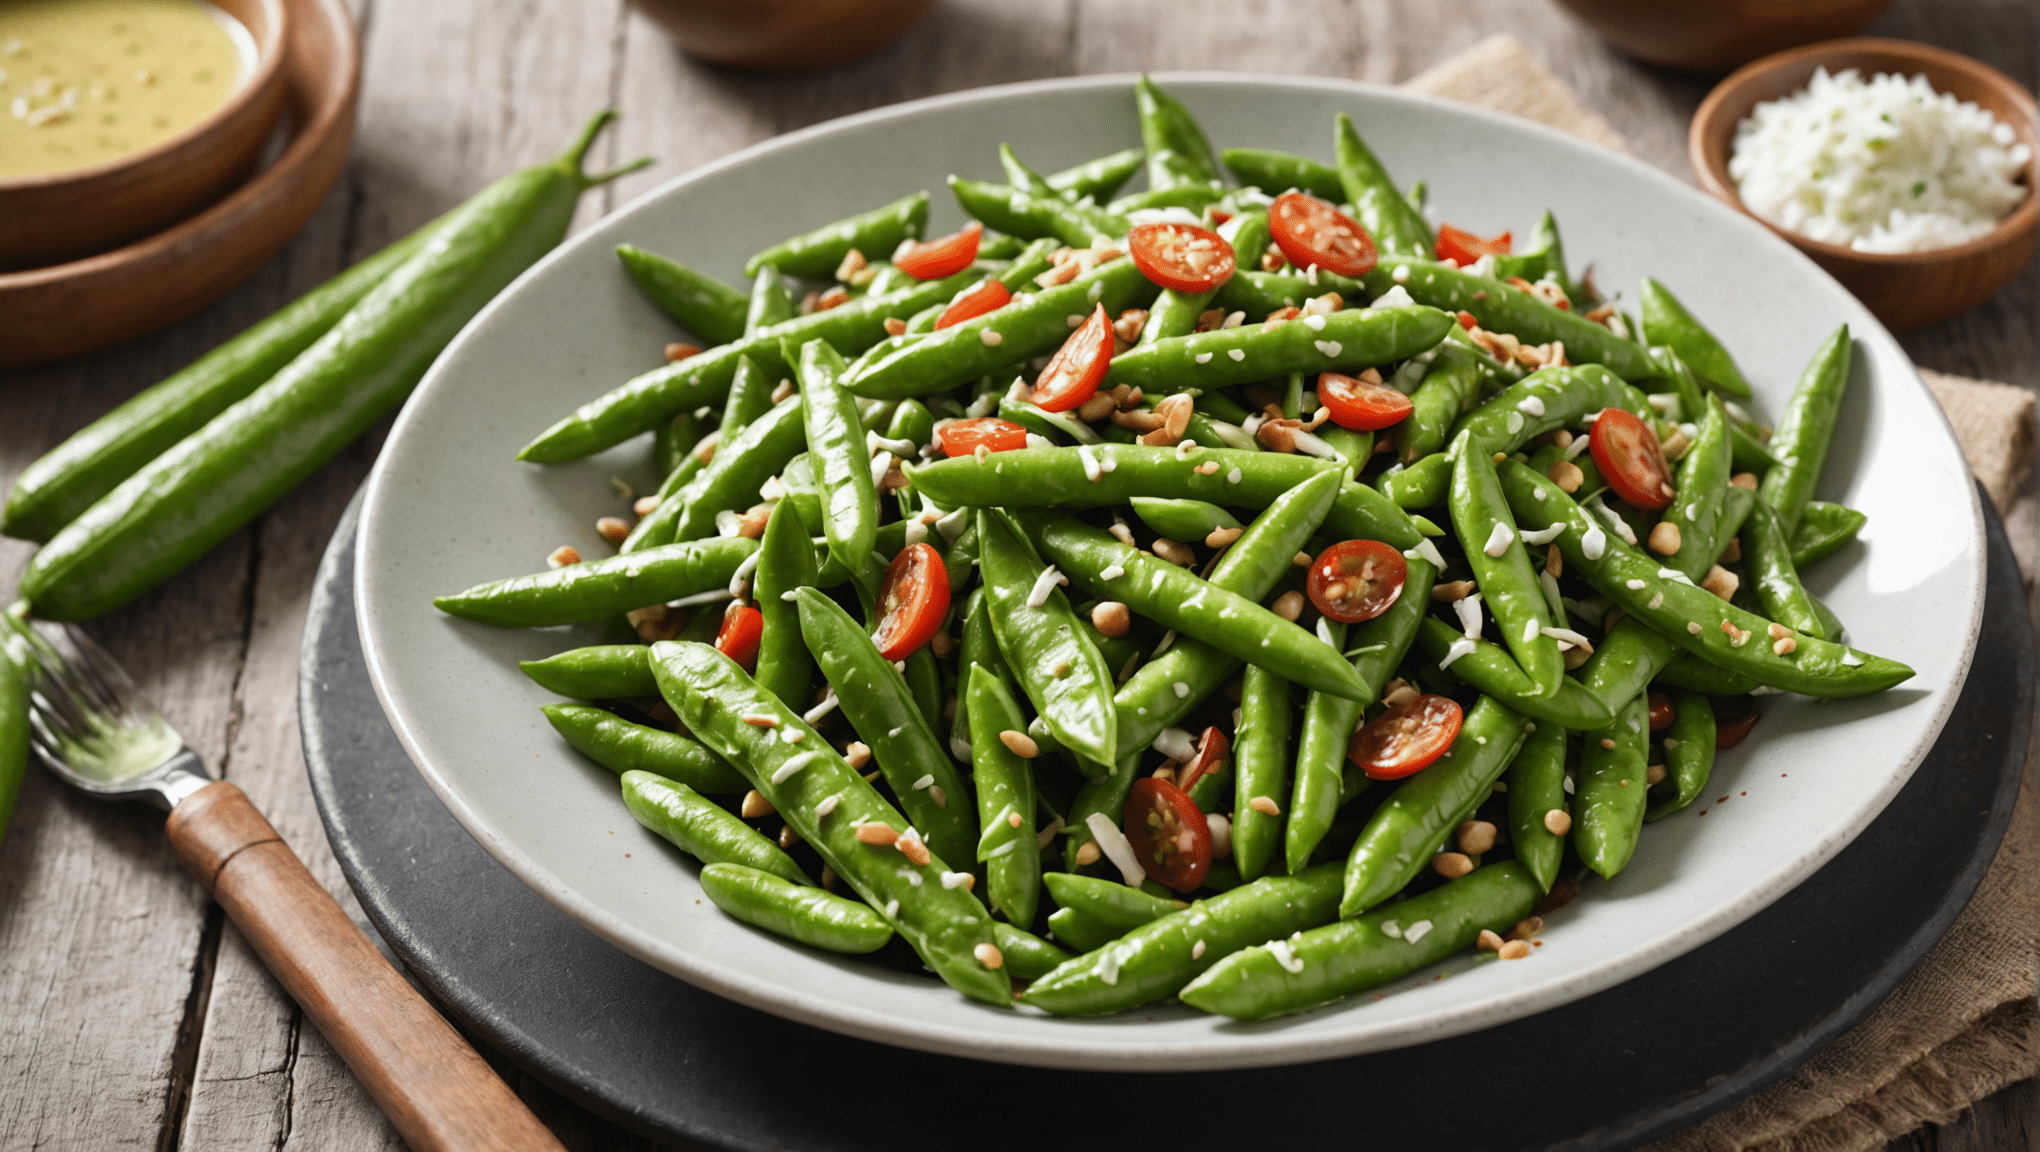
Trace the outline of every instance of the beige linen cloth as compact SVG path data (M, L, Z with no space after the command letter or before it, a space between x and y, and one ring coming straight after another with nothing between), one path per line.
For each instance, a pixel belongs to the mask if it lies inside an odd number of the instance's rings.
M2040 1014L2035 1007L2036 968L2040 968L2040 802L2030 753L2025 781L2004 843L1971 902L1927 959L1873 1014L1781 1082L1710 1119L1650 1146L1653 1152L1851 1152L1876 1149L1926 1123L1945 1123L1988 1094L2040 1071ZM2035 569L2034 510L2025 492L2034 454L2033 396L2022 388L1921 370L1950 421L1968 461L2006 522L2028 583ZM1412 79L1406 88L1534 119L1623 151L1621 136L1513 39L1496 35Z

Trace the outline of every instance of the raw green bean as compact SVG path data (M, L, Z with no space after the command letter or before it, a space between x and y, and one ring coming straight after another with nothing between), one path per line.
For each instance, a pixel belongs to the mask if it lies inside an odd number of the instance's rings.
M1449 495L1454 464L1453 458L1443 453L1433 453L1405 466L1398 465L1376 478L1379 489L1391 502L1404 509L1432 508L1443 505Z
M1129 501L1135 513L1151 530L1164 537L1183 542L1201 541L1214 530L1241 528L1240 522L1224 509L1205 501L1146 497L1135 497Z
M1697 375L1722 392L1740 399L1749 399L1752 393L1749 385L1724 345L1703 325L1660 282L1644 276L1639 282L1642 335L1648 344L1670 346Z
M799 608L785 597L799 588L816 586L818 579L818 561L801 513L791 502L782 502L769 519L759 547L757 568L752 578L751 599L763 617L754 676L760 687L778 697L788 708L805 709L810 696L810 686L815 666L801 631Z
M841 356L824 341L814 339L801 347L799 368L804 407L804 422L809 456L824 496L825 511L821 522L829 545L829 562L824 568L819 582L832 585L858 572L874 545L879 513L871 462L855 398L840 384L844 366Z
M1031 448L937 460L905 469L917 489L943 507L1051 507L1073 509L1123 505L1136 496L1197 499L1232 508L1261 508L1312 476L1337 470L1336 463L1304 455L1200 447L1182 456L1173 448L1110 444L1093 447Z
M1015 187L970 180L951 175L948 186L965 212L988 226L1013 235L1031 239L1052 237L1073 248L1091 248L1100 237L1110 238L1124 234L1127 226L1125 220L1098 206L1072 201L1050 194L1033 194Z
M599 620L639 608L725 587L740 566L757 548L757 542L739 537L724 537L673 544L598 561L579 563L541 573L488 582L458 594L434 598L434 605L452 616L505 627L539 627Z
M994 939L1002 954L1005 968L1014 979L1031 981L1037 979L1059 965L1073 958L1072 953L1025 930L1003 922L994 922Z
M1240 724L1236 730L1235 754L1237 778L1233 833L1234 856L1243 880L1258 880L1284 833L1279 799L1289 793L1288 778L1290 770L1289 739L1293 710L1291 684L1272 671L1251 664L1244 669ZM1271 814L1254 805L1255 800L1264 800L1277 809Z
M1571 311L1558 309L1529 293L1472 272L1424 262L1385 261L1363 277L1368 293L1379 297L1400 283L1417 302L1453 312L1469 311L1484 330L1511 334L1530 345L1563 342L1567 358L1574 364L1599 363L1627 381L1652 376L1656 370L1644 348Z
M1753 586L1766 617L1793 630L1825 640L1839 642L1839 634L1830 634L1811 596L1801 583L1791 557L1791 549L1777 514L1760 499L1753 508L1740 534L1746 576Z
M1145 153L1143 148L1128 148L1046 176L1046 183L1059 194L1074 201L1089 198L1095 201L1103 201L1113 195L1144 163Z
M1832 439L1839 408L1850 376L1852 345L1848 327L1844 323L1823 344L1803 371L1770 443L1779 464L1763 476L1758 492L1760 500L1771 507L1788 539L1796 529L1801 514L1817 483Z
M1302 156L1271 150L1248 148L1228 148L1221 153L1222 163L1245 185L1256 188L1270 196L1278 196L1291 189L1299 189L1335 204L1346 198L1345 187L1337 170Z
M557 733L578 751L619 776L632 771L648 772L685 785L698 792L719 794L745 791L746 781L719 756L697 742L676 734L630 722L605 710L584 705L547 704L540 707Z
M1080 911L1112 931L1115 937L1187 907L1184 901L1147 892L1141 887L1131 887L1117 881L1071 873L1047 873L1040 878L1058 905Z
M782 470L803 449L807 436L804 423L809 406L808 398L797 394L778 404L727 440L719 440L712 458L687 486L670 497L680 509L672 524L671 540L681 542L699 540L717 533L717 517L724 512L740 512L757 502L762 483ZM646 547L628 554L636 555L648 550L656 537L647 532Z
M618 699L657 695L657 689L647 659L648 648L638 644L585 646L539 660L520 662L520 667L533 681L556 694L582 700Z
M1567 811L1565 787L1569 742L1565 729L1549 724L1536 725L1528 735L1508 771L1507 794L1510 844L1517 858L1533 876L1541 892L1549 892L1557 877L1565 846L1565 834L1552 831L1545 821L1551 811Z
M1346 750L1364 711L1364 702L1312 690L1306 698L1294 767L1290 801L1284 819L1284 871L1293 874L1302 870L1329 830L1340 804L1345 780ZM1336 648L1343 649L1348 626L1327 620L1320 621L1321 635L1328 633Z
M700 878L702 890L721 910L739 920L809 946L838 953L861 954L874 952L890 941L894 932L885 919L866 905L814 888L792 884L770 873L732 863L714 863L703 869Z
M1648 419L1652 412L1642 394L1601 365L1586 365L1540 369L1492 396L1458 422L1452 435L1471 432L1486 452L1514 453L1539 435L1561 428L1577 427L1584 416L1613 406Z
M1023 927L1033 923L1043 876L1033 821L1035 805L1032 766L1006 747L1000 738L1002 731L1025 731L1025 721L1011 693L998 676L979 665L968 668L965 692L970 700L972 758L981 830L973 859L988 866L987 898L992 911Z
M1577 790L1573 845L1582 862L1605 878L1612 878L1624 868L1634 853L1647 801L1648 706L1641 693L1626 704L1608 727L1585 734Z
M1180 185L1217 182L1222 178L1218 162L1202 129L1186 107L1142 75L1135 85L1134 96L1146 158L1148 181L1152 189L1169 189Z
M647 298L690 333L713 345L727 344L745 335L745 320L749 302L745 294L685 264L629 244L617 245L615 252L628 274Z
M1792 558L1795 568L1803 569L1854 540L1868 519L1864 513L1844 506L1822 501L1807 501L1792 537Z
M1670 694L1674 717L1663 741L1667 779L1673 790L1672 796L1646 810L1645 821L1655 821L1685 808L1702 793L1710 776L1716 749L1716 724L1711 702L1705 694L1686 690L1676 690Z
M1490 373L1480 352L1458 338L1448 337L1427 354L1431 358L1420 383L1411 394L1413 409L1396 434L1400 461L1413 468L1422 458L1440 451L1449 440L1452 427L1476 404Z
M775 265L786 275L814 279L830 276L853 247L871 258L891 254L903 239L920 239L925 232L930 196L922 191L899 200L781 242L751 257L745 264L745 275L754 277L763 265Z
M749 866L795 884L812 885L812 881L783 850L734 815L685 784L649 771L626 771L619 778L623 802L635 818L649 830L706 864L729 863Z
M1435 253L1435 238L1429 224L1398 190L1387 171L1359 136L1350 117L1342 112L1337 115L1335 140L1338 175L1347 200L1354 206L1354 215L1374 239L1383 257L1433 260Z
M1651 683L1671 688L1680 688L1712 695L1729 696L1749 693L1760 685L1754 677L1717 666L1692 653L1681 653L1654 676Z
M1502 648L1486 640L1476 641L1472 650L1451 658L1449 665L1444 664L1461 635L1439 618L1427 616L1419 623L1418 638L1428 656L1476 689L1545 726L1563 730L1581 731L1606 725L1614 717L1611 709L1593 692L1571 677L1561 677L1558 691L1549 696L1539 695L1534 685Z
M1449 453L1456 459L1449 505L1452 521L1485 605L1510 653L1528 681L1532 694L1552 698L1565 678L1563 657L1549 632L1554 626L1552 613L1496 475L1493 463L1471 431L1458 434Z
M1247 325L1161 340L1136 347L1112 359L1106 380L1136 386L1153 395L1193 388L1208 390L1300 372L1315 374L1326 370L1355 371L1408 358L1435 346L1455 322L1448 313L1420 307L1349 308L1321 316L1315 315L1277 326Z
M759 267L754 275L751 294L747 301L742 337L751 337L772 326L795 318L798 314L794 301L783 286L779 269L775 265L767 264Z
M1033 604L1033 591L1046 566L1027 537L1001 513L988 511L977 514L980 562L993 630L1006 663L1058 742L1078 755L1080 767L1089 774L1102 774L1127 750L1117 747L1111 671L1087 639L1061 588L1051 586L1046 597Z
M1046 919L1052 935L1080 954L1091 952L1118 938L1121 934L1090 915L1075 908L1059 908Z

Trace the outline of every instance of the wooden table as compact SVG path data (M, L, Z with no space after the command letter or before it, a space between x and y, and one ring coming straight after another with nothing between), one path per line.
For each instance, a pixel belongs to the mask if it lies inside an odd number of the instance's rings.
M0 484L61 438L317 283L468 196L495 176L556 154L592 109L609 103L626 114L589 167L648 152L662 163L583 200L579 226L682 171L783 131L897 101L987 84L1078 73L1174 69L1304 72L1394 83L1496 31L1512 33L1617 127L1641 157L1685 179L1684 126L1708 85L1650 71L1619 57L1546 0L948 0L897 44L864 61L820 75L784 78L733 74L695 65L618 0L355 2L366 58L358 139L348 174L303 234L245 285L196 317L154 337L58 368L0 376ZM0 860L0 1148L365 1149L400 1147L382 1116L166 849L157 812L86 801L32 770ZM361 918L325 843L301 762L295 707L297 651L309 583L334 524L374 458L380 429L184 574L93 628L212 766L247 790L345 905ZM1902 341L1922 366L2040 387L2039 265L1979 309ZM1983 58L2031 87L2040 87L2040 11L2019 0L1900 0L1872 31L1944 45ZM1984 1103L1956 1125L1901 1140L1893 1147L2014 1150L2040 1121L2040 1090L2029 1080ZM650 1148L499 1062L499 1066L571 1149ZM0 589L10 588L31 550L0 541ZM440 516L476 515L465 493L450 493Z

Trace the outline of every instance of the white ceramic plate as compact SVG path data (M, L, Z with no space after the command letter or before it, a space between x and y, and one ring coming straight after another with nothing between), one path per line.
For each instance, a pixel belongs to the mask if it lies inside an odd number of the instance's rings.
M1556 914L1531 960L1476 964L1466 955L1376 995L1290 1019L1243 1027L1168 1005L1102 1020L1060 1020L968 1002L939 983L792 946L726 918L700 897L693 864L637 826L618 801L615 779L559 742L536 708L550 699L515 664L590 641L570 630L506 631L447 618L430 606L431 596L537 568L560 543L605 556L592 521L619 508L609 477L651 486L641 441L569 467L520 465L516 449L566 411L654 364L675 330L626 280L610 249L630 241L739 281L743 258L774 240L923 187L935 191L934 230L962 222L942 183L948 173L998 179L998 141L1048 171L1137 142L1129 77L1091 77L984 89L881 109L781 137L676 179L585 231L530 271L467 326L408 403L375 469L362 525L357 580L365 652L379 697L407 750L455 817L515 875L597 933L661 969L741 1002L827 1029L923 1049L1024 1064L1119 1069L1215 1068L1299 1062L1402 1046L1489 1026L1593 993L1697 946L1754 913L1830 859L1886 805L1930 748L1967 670L1982 607L1983 542L1974 488L1943 417L1890 335L1834 281L1768 231L1651 168L1525 121L1368 85L1311 78L1194 74L1160 78L1199 115L1216 146L1253 145L1329 158L1333 115L1346 110L1398 177L1426 180L1442 218L1480 232L1527 231L1545 207L1557 211L1574 265L1593 263L1598 284L1631 296L1640 274L1662 279L1726 339L1774 415L1809 354L1840 322L1858 337L1850 391L1820 494L1868 513L1862 539L1809 575L1862 648L1911 663L1917 679L1880 697L1836 702L1773 697L1752 740L1720 758L1707 795L1686 813L1648 828L1631 867ZM503 924L503 955L513 956L517 925Z

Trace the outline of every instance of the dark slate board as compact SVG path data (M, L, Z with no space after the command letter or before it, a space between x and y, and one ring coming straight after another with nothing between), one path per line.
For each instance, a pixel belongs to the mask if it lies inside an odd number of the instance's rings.
M522 885L458 827L416 772L387 723L365 675L353 595L357 499L330 546L315 587L301 654L301 726L311 778L331 843L364 909L419 980L467 1029L570 1098L632 1130L737 1148L896 1151L902 1147L1032 1148L1076 1136L1085 1147L1139 1147L1194 1123L1199 1147L1258 1147L1277 1133L1286 1147L1625 1148L1696 1122L1783 1076L1877 1005L1938 941L1976 888L2009 822L2032 718L2034 657L2018 574L2001 526L1985 501L1989 543L1987 621L1967 684L1939 742L1884 815L1824 869L1743 925L1654 971L1580 1001L1486 1031L1401 1050L1305 1066L1178 1075L1075 1073L981 1063L856 1041L721 1000L638 961L593 935Z

